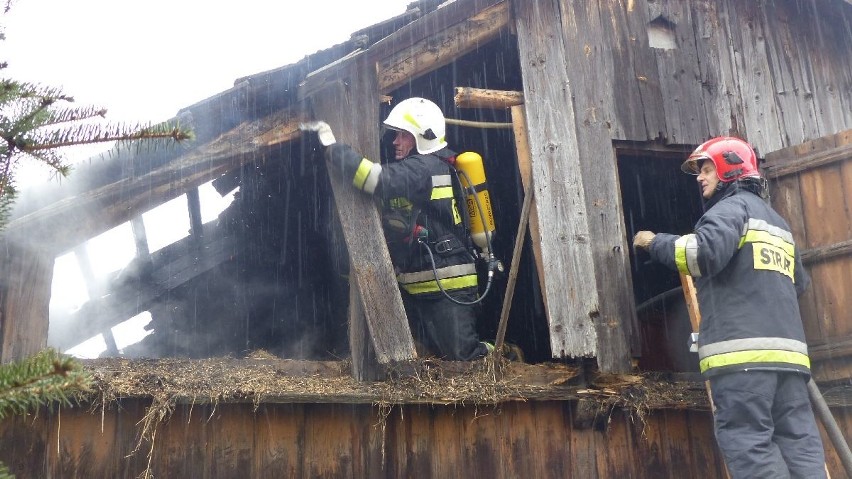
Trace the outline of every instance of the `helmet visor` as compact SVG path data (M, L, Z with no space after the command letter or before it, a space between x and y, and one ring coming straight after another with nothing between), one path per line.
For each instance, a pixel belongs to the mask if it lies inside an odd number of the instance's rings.
M701 165L704 160L710 160L710 157L703 153L692 153L681 165L681 170L685 173L694 175L698 175L700 172Z

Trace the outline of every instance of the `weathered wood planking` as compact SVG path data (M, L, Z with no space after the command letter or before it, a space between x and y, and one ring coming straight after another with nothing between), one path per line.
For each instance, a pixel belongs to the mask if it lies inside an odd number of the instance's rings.
M739 98L744 114L745 137L755 145L760 145L764 150L769 147L773 150L784 145L782 132L775 101L775 92L767 57L765 42L768 34L758 4L754 2L732 2L727 4L726 14L727 26L727 33L732 51L733 68L739 91Z
M673 49L655 48L654 52L657 60L658 74L666 119L665 139L671 143L698 143L707 138L710 128L704 113L705 108L699 69L698 54L690 2L678 1L648 2L648 18L652 21L660 17L663 25L671 25L670 32L675 38L677 47Z
M51 292L54 260L53 256L17 243L2 241L0 245L0 364L23 359L36 353L47 346L47 341L49 318L49 303Z
M695 38L695 45L700 75L701 92L708 131L707 137L722 135L742 135L742 109L737 105L738 89L731 59L731 51L727 48L728 38L721 23L719 9L723 9L721 2L693 2L691 12Z
M817 250L852 241L852 219L849 214L852 204L852 150L848 150L850 157L844 160L836 159L829 163L807 160L824 157L826 152L843 151L843 147L852 145L852 131L841 132L769 154L766 159L770 171L791 171L777 179L773 186L773 203L791 224L799 250ZM799 300L809 342L824 346L830 352L829 357L849 356L842 347L832 348L833 342L842 342L852 334L852 326L848 321L852 300L848 293L852 288L852 277L848 274L852 267L852 258L847 254L838 254L807 265L813 281L810 290ZM816 368L819 379L837 379L848 373L848 368L838 367L833 363ZM813 165L800 171L796 162L809 163Z
M820 137L813 102L803 98L811 88L808 81L804 78L800 69L796 67L802 55L807 55L806 46L801 44L794 35L794 27L802 18L793 16L794 12L788 8L778 8L774 5L761 4L762 21L770 33L766 39L767 54L772 84L777 106L777 113L782 130L784 144L800 144L808 139Z
M559 23L552 20L559 17L559 8L556 0L538 1L522 0L513 4L517 30L520 61L524 77L524 93L535 193L538 206L539 224L548 226L549 234L542 236L542 257L544 261L552 356L595 356L597 352L597 334L594 323L600 318L598 294L593 281L596 275L586 208L583 180L580 176L580 161L570 87L565 70L566 60Z
M373 342L378 362L384 364L409 360L416 357L413 340L387 249L382 234L381 220L373 198L354 189L349 182L334 174L329 176L350 259L350 274L356 278L362 306ZM374 70L363 54L348 63L348 83L341 81L331 83L310 97L314 116L327 122L332 128L338 141L348 143L367 157L379 160L379 143L378 92Z
M629 260L618 179L616 152L612 143L613 135L615 94L609 95L600 92L615 91L610 79L612 70L607 30L601 28L610 12L602 11L595 2L575 2L572 7L566 5L561 11L565 56L568 62L563 71L571 85L572 101L565 106L566 110L572 107L576 118L574 125L577 137L577 149L593 257L595 265L595 283L599 298L599 316L595 321L597 337L597 357L600 368L608 372L626 372L630 370L631 348L638 356L640 348L635 306L628 292L633 291L629 273ZM628 90L626 101L635 101ZM546 203L542 199L538 207Z
M0 423L0 459L19 477L107 477L119 479L139 477L146 469L151 450L150 471L155 477L398 477L436 478L453 477L588 479L723 477L721 458L716 449L710 412L673 410L648 412L640 419L617 409L601 418L606 429L572 427L573 401L516 402L493 406L474 405L430 406L424 405L396 406L312 404L260 404L178 405L157 427L153 442L138 439L140 421L147 411L148 401L126 400L102 412L82 408L62 410L61 414L44 410L29 418L13 416ZM842 429L852 431L852 419L847 409L834 409L834 414ZM832 448L826 449L828 466L834 477L842 477L842 469Z
M617 113L613 122L613 138L641 141L662 137L665 130L665 115L661 106L665 103L660 89L659 75L654 50L650 48L648 34L648 10L634 2L605 2L600 4L602 18L610 20L601 22L601 26L607 37L612 39L611 44L606 43L596 46L603 51L611 48L612 58L613 103Z

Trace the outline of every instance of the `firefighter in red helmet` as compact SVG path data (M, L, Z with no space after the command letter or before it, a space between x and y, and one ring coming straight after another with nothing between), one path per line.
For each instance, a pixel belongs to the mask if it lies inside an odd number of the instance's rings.
M754 149L742 139L718 136L699 146L682 164L682 171L697 175L706 210L691 234L679 235L638 231L633 240L634 246L648 251L654 260L695 279L702 319L698 340L699 368L709 380L715 407L715 434L732 478L818 478L826 476L823 447L809 399L807 385L810 375L810 363L797 298L810 284L788 225L767 203Z

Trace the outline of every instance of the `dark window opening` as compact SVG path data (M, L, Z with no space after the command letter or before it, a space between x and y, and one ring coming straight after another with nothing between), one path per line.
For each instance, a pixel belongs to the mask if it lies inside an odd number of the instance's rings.
M646 230L683 235L691 232L695 223L702 213L703 207L695 176L683 173L679 167L689 151L634 151L620 153L618 157L619 177L627 236L631 248L630 259L633 289L641 335L642 353L639 364L641 370L697 371L697 355L688 351L688 341L691 328L678 273L652 261L647 252L632 248L632 239L636 232Z

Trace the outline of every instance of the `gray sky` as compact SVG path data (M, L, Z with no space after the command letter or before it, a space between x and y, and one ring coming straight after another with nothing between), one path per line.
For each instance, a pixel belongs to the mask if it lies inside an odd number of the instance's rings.
M235 79L293 63L307 55L347 40L354 31L403 13L411 0L370 0L366 2L347 0L272 1L268 0L242 0L238 2L199 0L148 0L141 2L114 0L15 0L10 12L0 18L6 29L7 40L0 43L0 59L10 62L3 76L61 87L81 105L94 104L109 109L108 119L115 121L161 121L172 117L179 109L232 87Z

